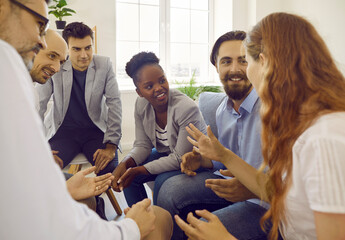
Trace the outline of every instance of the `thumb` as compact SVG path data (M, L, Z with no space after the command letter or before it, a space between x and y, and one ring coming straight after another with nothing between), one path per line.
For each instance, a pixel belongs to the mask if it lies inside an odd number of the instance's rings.
M147 209L151 204L151 200L147 198L138 203L138 205L139 205L145 209Z
M91 166L93 167L90 167L81 171L81 172L83 175L87 175L95 171L96 167L95 166Z
M193 147L193 152L192 150L193 154L198 155L200 155L199 151L198 153Z
M225 176L231 177L235 177L234 176L229 169L223 170L224 169L220 169L220 173Z

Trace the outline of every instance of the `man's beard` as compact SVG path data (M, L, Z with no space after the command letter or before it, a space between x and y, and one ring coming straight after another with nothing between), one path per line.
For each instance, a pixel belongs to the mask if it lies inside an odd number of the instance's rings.
M248 81L247 76L243 74L232 74L228 75L228 73L225 77L226 82L228 81L231 81L231 78L242 78L241 82L238 84L231 84L231 86L230 86L226 83L224 84L224 89L226 93L229 97L230 98L234 100L242 100L248 93L251 89L252 88L252 84ZM244 85L242 81L246 81ZM248 83L250 84L245 84Z
M36 54L40 51L41 47L40 45L37 45L35 46L31 49L27 51L19 52L19 53L21 56L23 60L25 65L29 72L30 72L33 66L35 56L32 58L27 55L27 54L31 52L31 51L36 52Z

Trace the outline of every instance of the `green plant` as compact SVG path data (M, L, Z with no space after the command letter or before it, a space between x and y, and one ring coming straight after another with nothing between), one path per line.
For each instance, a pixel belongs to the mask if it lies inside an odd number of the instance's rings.
M49 9L54 9L49 11L49 14L53 14L59 21L62 21L62 18L66 16L72 16L72 13L76 13L75 10L68 8L66 8L67 4L66 0L53 0L53 3L50 7L49 5Z
M189 97L194 100L196 100L200 94L200 93L205 92L221 92L222 90L220 86L205 86L201 85L199 86L195 86L196 84L195 75L195 71L194 69L191 79L187 82L181 82L175 81L175 84L180 85L186 85L184 86L177 87L178 90L185 94Z

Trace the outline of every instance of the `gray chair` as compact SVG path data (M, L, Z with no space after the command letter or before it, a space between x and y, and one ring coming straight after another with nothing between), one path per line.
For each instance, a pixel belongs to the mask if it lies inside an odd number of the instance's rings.
M226 96L226 94L224 93L204 92L199 95L199 108L201 112L206 124L210 126L212 131L217 138L218 138L218 132L216 122L216 111L221 102L223 101Z

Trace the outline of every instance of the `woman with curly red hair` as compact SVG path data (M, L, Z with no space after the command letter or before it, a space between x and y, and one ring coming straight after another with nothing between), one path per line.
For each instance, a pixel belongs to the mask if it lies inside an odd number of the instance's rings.
M262 224L269 218L273 224L270 234L270 239L277 239L279 232L286 239L345 239L345 127L345 79L336 66L324 42L311 24L300 16L284 13L274 13L261 20L247 36L245 43L248 65L247 74L261 98L262 138L264 164L259 172L220 144L208 127L208 136L204 135L191 125L188 130L195 140L190 140L201 154L223 163L241 183L262 199L270 201L271 207L262 220ZM200 229L203 228L202 232L217 230L218 237L213 239L231 239L232 235L223 230L217 220L209 212L201 211L202 218L210 219L208 223L195 219L191 214L187 220L192 224L188 226L177 217L177 222L191 239L199 239Z

